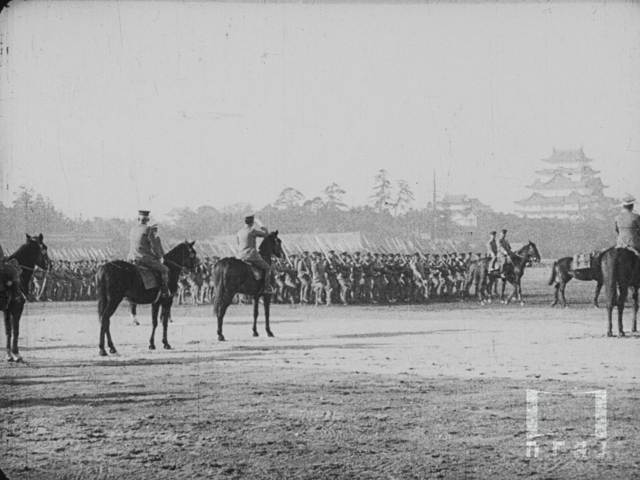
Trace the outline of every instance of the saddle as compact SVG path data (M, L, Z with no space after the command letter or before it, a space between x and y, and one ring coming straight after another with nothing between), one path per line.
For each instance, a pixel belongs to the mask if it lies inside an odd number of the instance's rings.
M572 262L573 270L592 269L593 263L595 256L591 253L578 253L573 256Z
M247 261L241 260L244 263L250 268L253 274L256 281L258 281L262 279L264 275L264 271Z
M145 290L155 289L161 285L161 279L158 273L151 269L147 267L141 265L134 262L131 262L136 268L142 280Z

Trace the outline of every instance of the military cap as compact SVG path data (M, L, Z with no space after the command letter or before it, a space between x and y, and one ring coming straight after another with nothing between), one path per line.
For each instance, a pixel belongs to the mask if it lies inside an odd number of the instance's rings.
M506 229L502 229L501 231L504 235L505 233L506 235L507 231Z
M139 216L145 217L149 217L150 213L150 211L144 210L139 210L138 213Z
M632 195L628 194L622 199L622 206L626 206L633 205L636 201L636 200Z
M490 234L491 235L496 235L497 233L497 231L493 230L495 231L491 231Z

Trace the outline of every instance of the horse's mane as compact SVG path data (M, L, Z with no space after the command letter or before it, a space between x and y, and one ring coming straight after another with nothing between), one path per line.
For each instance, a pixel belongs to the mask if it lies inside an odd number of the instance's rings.
M23 244L12 254L7 257L8 260L16 258L16 259L24 253L30 248L34 248L32 246L33 244L37 244L37 240L28 240Z

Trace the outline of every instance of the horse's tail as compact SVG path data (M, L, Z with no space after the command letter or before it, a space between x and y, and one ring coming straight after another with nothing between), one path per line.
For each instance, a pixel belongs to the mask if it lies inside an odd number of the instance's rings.
M96 274L97 285L98 305L98 315L100 320L107 306L108 300L108 292L107 277L105 273L104 266L101 266Z
M555 261L553 265L551 271L551 275L547 285L551 286L555 282L556 274L556 268L558 264L558 261Z

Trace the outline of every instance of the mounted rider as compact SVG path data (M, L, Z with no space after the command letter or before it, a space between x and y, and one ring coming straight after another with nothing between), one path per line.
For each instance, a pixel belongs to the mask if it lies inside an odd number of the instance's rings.
M640 216L633 211L635 200L631 195L627 195L623 200L622 206L622 210L615 219L615 230L618 235L616 246L618 248L625 248L630 250L640 257Z
M244 219L245 225L237 234L237 242L240 249L235 257L250 264L264 271L264 285L261 293L268 295L274 293L271 287L271 266L258 252L256 246L256 238L261 237L266 237L269 233L267 228L263 226L259 226L255 224L255 217L253 213L245 215Z
M138 215L138 224L133 227L130 232L130 250L126 260L148 268L161 275L161 284L162 298L166 298L170 296L168 285L169 281L168 275L170 270L163 263L163 259L164 253L160 239L157 235L157 225L148 226L150 211L139 210Z
M0 307L3 311L5 309L9 299L5 295L6 286L10 286L10 288L14 298L18 300L24 300L25 297L22 291L21 280L21 273L19 267L7 262L6 262L4 253L2 248L0 245ZM5 275L12 278L5 284Z
M498 240L498 253L497 255L499 260L500 276L504 277L505 266L508 264L512 264L511 256L512 250L510 244L506 238L507 230L503 229L500 236Z
M496 270L496 263L498 259L498 244L496 239L497 231L490 231L490 238L486 245L487 253L486 251L487 256L491 259L489 266L489 271Z

